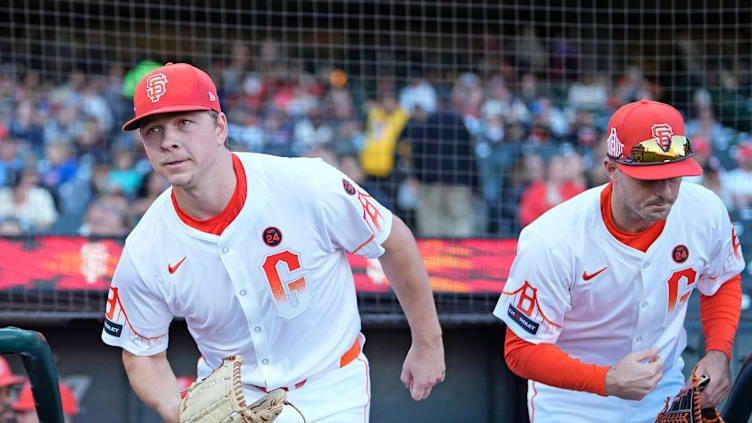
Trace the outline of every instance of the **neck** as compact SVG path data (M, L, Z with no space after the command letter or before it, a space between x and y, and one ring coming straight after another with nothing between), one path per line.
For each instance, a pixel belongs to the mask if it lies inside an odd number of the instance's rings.
M218 156L210 172L201 176L195 185L187 188L173 187L176 201L182 211L197 220L205 220L220 214L225 208L232 198L237 181L233 165L232 156L228 149Z

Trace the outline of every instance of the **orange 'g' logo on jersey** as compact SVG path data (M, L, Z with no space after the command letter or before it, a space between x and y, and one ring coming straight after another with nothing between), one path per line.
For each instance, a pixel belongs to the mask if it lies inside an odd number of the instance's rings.
M147 95L153 103L158 101L162 95L166 94L166 83L168 82L165 74L161 73L158 73L153 75L147 80L146 85L146 91Z
M664 150L666 150L669 148L671 140L671 136L673 136L673 131L671 127L668 123L662 123L660 124L654 124L652 127L652 133L653 137L657 139Z

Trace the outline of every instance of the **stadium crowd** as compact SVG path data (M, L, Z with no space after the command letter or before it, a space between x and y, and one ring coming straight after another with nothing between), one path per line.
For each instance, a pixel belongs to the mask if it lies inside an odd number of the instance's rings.
M515 67L501 61L484 63L482 72L438 71L415 66L404 78L384 77L374 81L372 90L338 69L323 66L314 73L305 72L284 58L280 44L268 40L254 57L248 45L236 43L225 60L214 60L207 69L217 85L223 110L228 116L231 149L280 155L320 157L337 167L408 222L419 236L512 236L546 210L588 188L607 182L601 160L605 153L604 137L609 117L620 105L642 98L665 100L660 82L647 79L640 68L632 65L615 77L578 71L573 80L561 77L569 66L567 45L553 44L546 63L536 63L534 38L521 50ZM152 171L143 153L138 131L123 133L119 126L132 115L131 105L133 71L114 65L105 74L87 74L73 68L63 83L55 84L35 70L0 73L0 235L67 234L120 236L127 234L154 199L168 186L165 180ZM740 217L752 220L752 142L743 119L722 123L716 118L722 96L698 83L684 108L687 134L706 173L686 180L712 188ZM729 71L713 83L730 91L739 83Z

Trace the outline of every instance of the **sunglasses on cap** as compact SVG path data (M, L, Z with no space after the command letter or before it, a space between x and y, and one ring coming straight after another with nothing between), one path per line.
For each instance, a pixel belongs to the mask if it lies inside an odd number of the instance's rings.
M623 153L618 157L611 157L621 164L630 165L650 165L670 163L682 160L690 157L694 155L690 142L685 136L675 135L671 137L668 150L664 150L658 138L654 138L635 144L632 148L629 155Z

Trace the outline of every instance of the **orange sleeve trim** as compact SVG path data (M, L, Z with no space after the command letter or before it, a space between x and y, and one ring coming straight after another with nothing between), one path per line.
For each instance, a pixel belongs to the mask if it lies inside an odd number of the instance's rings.
M705 338L706 353L711 350L719 350L724 352L731 361L732 346L740 317L742 295L741 282L741 275L737 275L727 281L711 296L700 295L700 310Z
M605 379L610 366L599 366L595 364L588 364L570 356L554 345L549 343L533 344L520 338L511 330L507 327L505 345L505 359L510 370L517 375L523 378L541 382L548 385L569 390L583 391L605 396Z

